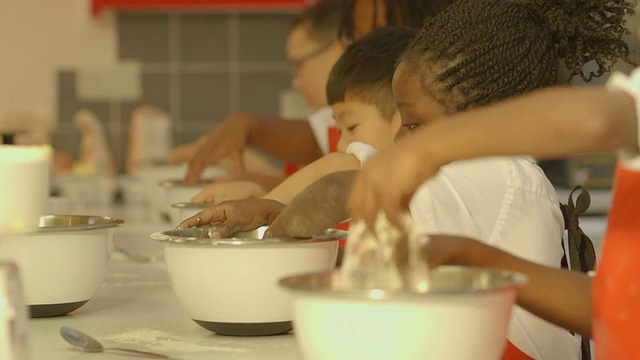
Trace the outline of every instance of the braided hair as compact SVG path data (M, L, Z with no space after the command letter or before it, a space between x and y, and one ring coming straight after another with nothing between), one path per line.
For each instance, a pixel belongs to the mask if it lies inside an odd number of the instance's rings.
M435 17L426 19L419 34L399 60L411 67L420 75L424 91L436 99L450 112L488 104L537 89L556 84L559 61L563 61L570 73L568 82L577 75L587 82L608 72L612 64L621 58L631 64L628 47L621 37L628 33L623 16L633 13L634 7L629 0L517 0L508 1L486 0L458 0ZM593 60L597 66L597 70L585 72L582 66Z
M455 0L343 0L343 16L338 36L351 41L355 40L354 9L357 1L372 1L374 6L374 14L371 21L374 26L378 11L385 11L386 25L391 26L401 25L406 27L419 29L425 18L434 16ZM384 8L379 10L378 5L379 1L383 2Z

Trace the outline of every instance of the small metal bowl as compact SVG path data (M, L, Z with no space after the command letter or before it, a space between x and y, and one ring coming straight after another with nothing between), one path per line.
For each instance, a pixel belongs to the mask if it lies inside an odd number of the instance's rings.
M45 215L40 218L38 232L72 231L105 229L108 228L123 226L125 222L121 219L104 216L78 215Z

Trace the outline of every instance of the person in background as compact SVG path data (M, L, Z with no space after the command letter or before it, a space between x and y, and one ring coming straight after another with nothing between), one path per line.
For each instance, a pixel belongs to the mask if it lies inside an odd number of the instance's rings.
M316 111L305 121L297 121L253 114L236 114L226 119L213 130L194 143L177 148L169 154L168 160L174 162L189 161L188 170L184 180L188 182L198 182L204 168L225 158L232 160L238 172L243 170L242 157L245 147L249 145L293 164L306 164L320 157L329 150L326 127L334 122L326 100L324 91L330 70L342 53L344 48L337 40L337 34L341 20L342 4L339 0L323 0L309 7L293 18L286 44L286 55L294 70L292 86L302 94L308 106Z
M185 182L197 182L205 167L227 157L233 160L237 169L242 170L241 154L246 146L252 146L290 163L306 165L322 157L327 151L323 144L328 142L323 132L330 120L313 120L311 116L308 122L301 121L297 122L284 119L260 117L253 115L241 114L230 117L195 144L191 144L186 156L171 155L170 160L189 160L189 165L185 178ZM373 28L386 25L401 25L419 29L423 19L434 15L454 0L396 0L392 1L374 0L346 0L339 3L344 6L340 29L332 34L335 45L334 62L339 57L338 51L344 44L364 35ZM314 53L312 58L291 58L292 63L297 65L299 71L308 71L312 68L310 60L319 61L320 53L329 56L326 52ZM320 0L317 6L330 0ZM332 131L334 144L336 132ZM318 41L318 45L326 43Z
M560 87L543 90L495 105L451 116L448 120L426 126L400 142L391 151L374 156L365 166L356 179L350 199L350 212L354 218L367 218L372 227L373 215L383 210L388 218L396 222L400 213L406 211L406 199L421 182L436 175L443 166L458 160L500 155L531 155L541 159L551 159L574 154L602 151L615 151L619 153L608 226L600 260L594 279L584 274L542 266L469 238L433 234L423 253L431 267L443 264L487 267L521 272L529 276L529 284L518 293L517 304L538 316L594 340L596 359L640 359L640 345L635 336L640 319L640 261L640 223L638 219L640 212L640 70L634 70L630 77L616 72L604 87L565 88ZM404 181L389 181L385 176L390 168ZM455 147L446 146L453 142L460 144Z
M334 152L305 167L291 176L278 187L261 199L263 203L282 208L287 202L315 180L327 174L347 169L359 169L361 165L358 157L344 151L352 147L351 143L383 149L392 145L400 124L400 117L392 95L391 82L397 60L416 32L402 27L386 27L374 30L366 36L350 45L332 69L327 86L327 97L331 105L338 127L342 134L338 147L341 151ZM250 221L249 226L262 226L249 217L246 212L237 210L248 208L243 204L255 204L256 200L239 200L216 205L183 222L179 227L184 228L203 225L220 226L210 235L221 237L232 235L225 230L235 230L246 219ZM222 223L217 222L221 216L227 221ZM258 217L265 221L272 217ZM231 209L236 216L231 215Z

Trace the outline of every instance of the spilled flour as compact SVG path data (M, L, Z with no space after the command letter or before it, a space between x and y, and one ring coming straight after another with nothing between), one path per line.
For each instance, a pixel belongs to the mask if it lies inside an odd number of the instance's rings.
M114 343L121 344L129 344L155 351L176 352L226 352L241 353L249 351L251 349L220 345L210 338L203 338L197 339L163 331L145 328L138 328L110 336L105 339Z
M375 224L375 232L370 231L362 220L354 222L351 225L343 262L340 272L340 285L347 288L357 288L398 290L402 289L423 292L428 291L430 284L429 267L420 252L429 239L427 235L423 234L409 214L403 214L400 219L404 225L404 232L389 222L384 214L380 211Z

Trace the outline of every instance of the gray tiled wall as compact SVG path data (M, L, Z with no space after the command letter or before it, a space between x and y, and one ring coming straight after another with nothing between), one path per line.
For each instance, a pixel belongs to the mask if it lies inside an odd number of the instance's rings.
M122 60L134 60L141 63L141 82L142 92L140 101L85 102L79 99L75 90L75 69L64 69L58 73L58 118L60 125L54 137L54 146L77 155L80 137L72 122L73 113L82 108L87 108L95 112L107 130L111 147L122 170L127 149L128 127L132 112L142 104L154 105L168 112L173 120L175 144L191 142L229 115L239 112L253 112L268 115L278 115L279 93L290 86L291 74L284 51L291 13L247 13L225 12L216 13L118 13L117 18L118 57Z

